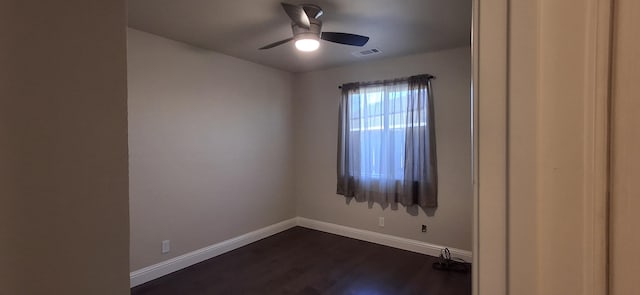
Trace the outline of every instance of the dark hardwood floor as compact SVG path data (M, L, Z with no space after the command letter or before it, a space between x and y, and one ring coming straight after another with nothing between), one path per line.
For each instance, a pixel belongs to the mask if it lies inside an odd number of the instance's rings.
M157 295L180 294L188 295L205 294L348 294L361 295L406 294L441 295L471 295L471 274L432 270L432 264L437 258L357 240L299 227L296 227L283 232L176 272L132 289L131 295Z

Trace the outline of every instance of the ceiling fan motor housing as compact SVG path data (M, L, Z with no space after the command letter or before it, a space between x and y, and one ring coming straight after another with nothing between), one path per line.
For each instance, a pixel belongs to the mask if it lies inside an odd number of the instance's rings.
M322 22L319 20L314 18L310 18L310 28L308 29L302 27L292 22L292 29L295 40L304 39L319 39L321 34Z

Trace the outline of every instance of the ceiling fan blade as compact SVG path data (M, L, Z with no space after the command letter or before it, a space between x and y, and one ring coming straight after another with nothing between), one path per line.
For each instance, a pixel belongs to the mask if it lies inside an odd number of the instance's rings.
M368 41L370 37L359 35L346 33L334 32L322 32L321 39L332 42L349 45L356 46L364 46Z
M267 45L260 48L259 48L260 50L269 49L280 45L288 42L294 39L292 36L291 38L289 38L272 43Z
M306 13L302 7L300 6L285 3L281 3L282 6L285 11L292 21L299 26L309 30L310 27L310 21Z

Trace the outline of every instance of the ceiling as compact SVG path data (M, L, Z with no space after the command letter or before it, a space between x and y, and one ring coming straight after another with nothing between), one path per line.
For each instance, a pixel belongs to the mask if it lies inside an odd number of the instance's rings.
M277 0L129 0L129 27L180 41L253 62L292 72L304 72L371 60L453 48L470 44L471 13L471 0L286 0L292 4L312 3L321 6L325 12L320 18L323 22L323 31L344 32L369 36L370 40L363 48L322 41L320 49L310 53L297 52L292 42L267 50L257 50L262 46L292 36L290 21ZM370 56L357 57L351 53L373 48L379 49L382 53Z

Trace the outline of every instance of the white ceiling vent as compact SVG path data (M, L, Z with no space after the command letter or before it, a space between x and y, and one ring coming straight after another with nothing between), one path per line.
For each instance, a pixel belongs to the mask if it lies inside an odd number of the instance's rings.
M353 55L357 57L361 57L377 55L381 53L382 53L379 49L373 48L369 49L368 49L360 51L352 52L352 56Z

